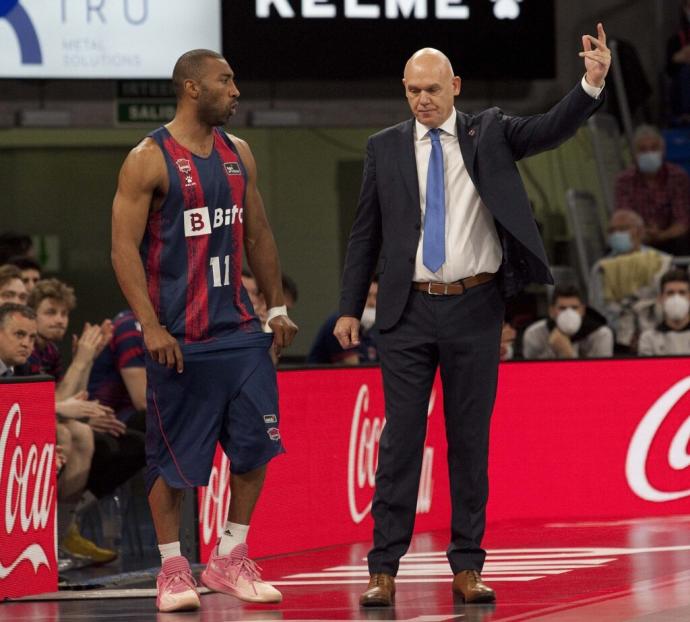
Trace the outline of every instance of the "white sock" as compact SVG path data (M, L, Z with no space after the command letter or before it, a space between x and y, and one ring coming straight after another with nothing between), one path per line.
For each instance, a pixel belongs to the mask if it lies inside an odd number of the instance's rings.
M180 541L164 544L159 544L158 546L160 553L163 564L169 558L177 556L181 556L181 548Z
M234 523L228 521L226 525L218 547L218 555L227 555L235 546L246 542L249 525L245 525Z

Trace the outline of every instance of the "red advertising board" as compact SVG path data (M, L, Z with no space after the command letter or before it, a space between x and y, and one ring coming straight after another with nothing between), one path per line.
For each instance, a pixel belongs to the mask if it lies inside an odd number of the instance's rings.
M488 521L529 517L559 520L599 517L628 517L687 513L690 506L690 358L508 363L501 365L498 396L492 424ZM271 462L264 491L257 507L250 532L251 555L262 556L346 542L371 540L370 508L378 446L384 410L380 371L374 368L280 372L279 379L281 402L281 433L288 453ZM416 527L417 531L448 528L450 515L441 383L437 378L432 396ZM227 461L221 467L218 453L209 495L200 488L199 502L201 559L205 561L224 524L227 501Z
M53 381L0 382L0 598L15 597L57 590L57 567L55 551L55 515L56 493L55 468L55 416L54 385Z

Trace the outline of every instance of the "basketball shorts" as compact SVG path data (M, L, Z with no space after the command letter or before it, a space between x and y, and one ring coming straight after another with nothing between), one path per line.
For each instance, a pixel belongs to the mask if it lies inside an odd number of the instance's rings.
M274 457L284 452L279 430L278 396L275 369L269 353L273 334L253 333L209 352L209 344L181 344L185 368L181 374L146 357L147 389L146 456L147 460L146 483L148 493L159 476L174 488L202 487L208 483L217 443L221 445L230 462L231 473L241 474L251 471L267 463Z

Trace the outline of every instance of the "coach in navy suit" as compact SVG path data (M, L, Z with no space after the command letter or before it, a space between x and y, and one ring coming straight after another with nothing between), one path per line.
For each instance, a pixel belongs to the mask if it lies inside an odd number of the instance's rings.
M545 114L528 117L512 117L494 107L474 116L455 110L454 99L460 93L461 81L442 52L428 48L416 52L405 66L403 85L414 118L378 133L369 139L358 209L349 240L343 278L339 317L334 333L343 347L353 347L359 343L359 321L373 274L378 274L377 326L386 408L386 423L381 437L373 507L374 543L368 558L371 582L359 601L363 606L390 605L393 601L398 565L412 538L430 393L437 367L442 378L452 507L451 540L447 555L454 576L453 590L468 602L492 602L496 594L480 578L486 552L481 548L488 491L489 424L495 397L504 299L520 291L528 282L553 283L542 244L515 161L562 144L599 106L610 59L603 27L598 23L598 37L582 36L586 75L567 96Z

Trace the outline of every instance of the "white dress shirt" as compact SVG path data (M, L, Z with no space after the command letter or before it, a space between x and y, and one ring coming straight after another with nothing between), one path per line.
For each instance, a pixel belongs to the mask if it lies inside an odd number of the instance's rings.
M440 127L440 139L443 151L444 181L446 203L445 226L445 262L434 274L423 263L424 222L427 176L431 147L429 128L415 121L415 153L419 186L422 228L416 258L413 281L436 281L448 283L483 272L496 273L501 265L502 255L501 246L491 213L483 203L467 171L460 149L457 133L457 112L455 108L449 117Z
M423 263L424 220L427 175L432 142L428 133L430 128L416 121L414 141L421 209L421 233L417 250L413 281L435 281L449 283L484 272L493 273L498 272L502 259L502 250L492 214L483 203L468 173L461 152L457 132L457 112L454 108L452 113L440 127L440 138L443 152L445 196L446 200L445 237L445 262L434 274ZM581 83L583 90L593 98L598 98L603 89L589 85L583 76Z

